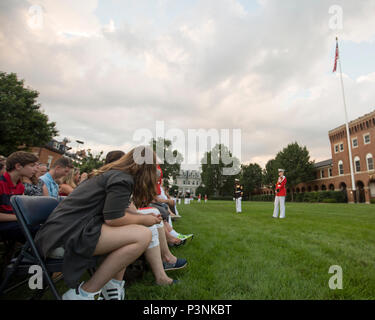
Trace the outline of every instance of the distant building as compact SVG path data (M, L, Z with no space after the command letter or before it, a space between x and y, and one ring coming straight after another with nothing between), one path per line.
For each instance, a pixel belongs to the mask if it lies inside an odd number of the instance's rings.
M348 149L346 129L345 124L329 131L328 134L331 146L331 152L332 158L315 164L316 174L316 179L307 183L301 183L293 190L287 190L287 192L299 192L322 191L327 190L346 191L349 203L357 202L364 203L370 203L371 199L375 198L375 165L374 161L375 151L375 110L358 118L349 123L349 130L353 161L353 168L356 187L356 194L353 193L352 188ZM270 194L274 191L268 188L263 188L261 193L266 194Z
M61 142L57 141L58 140L53 139L45 145L41 147L35 147L31 148L31 152L36 155L41 163L47 164L48 169L57 159L62 157L66 157L74 161L79 162L83 159L75 153L69 152L72 148L67 146L67 141L65 140Z
M173 182L175 183L173 184L178 186L178 191L182 193L183 194L188 190L190 190L191 195L194 196L196 195L196 191L197 187L201 184L201 176L199 171L195 170L180 170L179 174Z

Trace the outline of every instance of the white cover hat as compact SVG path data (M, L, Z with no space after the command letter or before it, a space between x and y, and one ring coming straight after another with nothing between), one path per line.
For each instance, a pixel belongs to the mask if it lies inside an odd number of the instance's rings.
M285 170L283 169L278 169L278 172L285 172Z

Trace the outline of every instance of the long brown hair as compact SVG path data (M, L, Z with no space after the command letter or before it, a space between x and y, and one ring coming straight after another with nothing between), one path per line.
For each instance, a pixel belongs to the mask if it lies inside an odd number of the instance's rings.
M156 156L155 152L150 148L146 146L140 146L133 149L116 161L109 163L94 171L90 175L90 177L99 175L111 170L119 170L132 175L134 180L133 201L136 207L138 208L146 206L153 200L156 195L157 185L157 181L156 170L157 172Z

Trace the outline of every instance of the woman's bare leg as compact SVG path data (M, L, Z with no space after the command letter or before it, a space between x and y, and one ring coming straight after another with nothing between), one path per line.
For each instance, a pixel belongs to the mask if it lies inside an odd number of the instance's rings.
M164 230L165 236L167 240L168 243L178 245L180 244L182 240L175 237L170 234L170 232L168 232L165 228Z
M91 278L82 285L82 289L88 292L97 292L110 280L116 276L118 277L125 268L139 257L147 248L151 240L151 231L146 227L138 225L128 225L120 227L111 227L103 223L100 237L94 253L94 255L101 255L108 254L104 260Z
M175 263L177 260L177 258L173 255L169 249L164 228L158 228L159 238L160 248L162 261L170 263Z
M169 284L173 283L173 279L169 278L165 272L162 261L161 256L160 247L159 245L152 248L147 249L145 253L146 261L150 264L151 268L156 280L156 283L160 285Z

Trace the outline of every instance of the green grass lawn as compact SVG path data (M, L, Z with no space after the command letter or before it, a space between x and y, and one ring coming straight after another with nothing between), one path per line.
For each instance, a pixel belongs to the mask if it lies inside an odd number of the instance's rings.
M235 214L235 203L228 201L210 201L206 203L195 203L178 206L182 218L173 224L178 232L195 234L193 241L171 251L177 256L188 259L188 265L185 269L168 272L170 276L181 280L180 284L169 287L160 287L155 285L152 273L148 270L143 279L126 288L126 299L159 299L163 300L174 299L239 299L375 299L375 205L369 205L286 203L286 219L272 219L273 203L263 202L242 202L243 214ZM340 265L343 271L343 290L330 290L328 283L333 274L327 273L331 265ZM30 292L26 287L7 298L23 298ZM67 289L61 281L58 286L62 293ZM48 292L43 298L48 299L52 296Z

